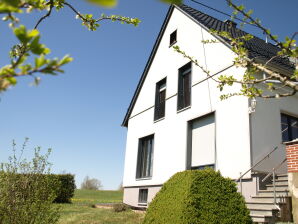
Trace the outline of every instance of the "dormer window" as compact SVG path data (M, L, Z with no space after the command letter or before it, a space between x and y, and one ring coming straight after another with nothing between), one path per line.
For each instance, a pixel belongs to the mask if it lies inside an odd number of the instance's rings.
M170 46L174 45L177 41L177 30L176 30L170 34Z
M160 119L164 117L165 115L165 110L166 92L166 78L164 78L156 84L156 88L155 103L154 119L155 121Z

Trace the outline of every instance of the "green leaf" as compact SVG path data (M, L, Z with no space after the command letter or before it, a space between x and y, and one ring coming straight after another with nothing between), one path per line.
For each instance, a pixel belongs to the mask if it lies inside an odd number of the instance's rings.
M44 54L48 54L52 51L50 49L45 47L45 45L42 45L43 51L42 53Z
M0 13L11 13L13 12L20 13L23 11L21 10L17 7L11 5L5 4L7 3L0 2Z
M40 36L36 36L33 40L30 45L30 49L32 53L39 55L44 54L48 54L50 53L50 49L45 47L45 45L39 43Z
M0 3L0 12L3 13L19 12L23 12L18 7L20 3L20 0L1 0Z
M1 0L1 2L5 2L3 3L11 6L18 7L19 3L20 5L20 0Z
M39 31L35 29L31 30L28 32L28 37L33 38L31 37L35 37L39 35Z
M181 0L159 0L166 3L179 5L182 4L183 1Z
M14 33L19 40L23 43L25 44L29 42L32 38L37 37L38 37L39 33L38 29L37 31L36 29L27 31L25 26L24 25L20 25L20 26L14 29Z
M240 5L239 7L238 5L238 10L240 11L244 11L245 7L244 5Z
M72 60L73 62L73 57L72 59L69 55L65 55L59 62L59 64L58 62L59 66L61 66L71 62Z
M14 77L9 77L5 79L12 85L16 85L17 81L18 80Z
M39 42L40 36L36 36L33 40L30 45L32 49L39 47L37 46L40 45Z
M25 27L26 26L22 25L21 26L14 29L14 33L19 40L23 43L27 43L29 40L27 36L27 32Z
M105 7L110 7L108 8L115 7L117 4L117 0L85 0L87 1L93 4L94 4Z
M38 68L42 67L47 62L44 56L45 55L41 55L39 58L35 58L35 67Z

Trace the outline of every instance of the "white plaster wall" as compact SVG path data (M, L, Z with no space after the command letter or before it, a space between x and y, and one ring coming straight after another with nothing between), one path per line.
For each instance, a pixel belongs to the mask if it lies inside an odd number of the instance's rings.
M177 29L177 45L191 56L193 56L213 74L232 64L234 53L221 43L203 45L202 39L214 39L211 35L178 10L175 8L148 74L132 112L128 125L124 178L123 186L137 186L162 184L178 171L186 170L187 126L187 122L193 119L215 111L216 129L216 167L225 176L238 179L239 173L249 169L251 162L250 151L248 100L243 97L236 97L223 101L219 99L220 93L216 83L210 80L201 82L192 88L192 97L191 108L181 112L177 113L177 103L178 69L189 61L169 47L169 37L172 32ZM154 133L153 178L146 180L136 180L136 168L138 148L138 139ZM158 122L153 122L154 116L155 86L163 77L167 77L166 98L172 97L166 101L166 114L164 119ZM207 77L199 68L193 65L192 74L192 85ZM237 76L243 74L243 69L233 67L223 73ZM233 91L237 87L233 87L228 90Z
M257 99L257 103L256 110L252 115L251 123L252 125L252 156L254 165L276 146L278 146L278 150L275 151L270 158L263 162L254 169L258 171L272 172L272 168L276 166L286 158L285 147L282 143L281 145L282 140L281 127L281 116L280 118L282 112L293 116L298 117L298 95L290 97L277 99ZM286 163L278 171L282 173L286 172Z

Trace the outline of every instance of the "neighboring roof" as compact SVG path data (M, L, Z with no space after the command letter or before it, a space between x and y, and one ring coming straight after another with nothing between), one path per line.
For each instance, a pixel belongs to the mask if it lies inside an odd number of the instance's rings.
M142 75L123 121L122 126L127 127L129 118L131 114L136 101L154 57L164 32L174 8L176 8L192 18L195 22L199 23L202 27L208 30L226 31L230 33L233 38L243 36L249 34L235 27L232 27L226 23L220 20L199 11L188 6L184 5L176 6L178 5L172 5L169 9L163 24L157 38ZM249 58L253 58L261 62L265 62L277 55L277 53L281 49L271 43L267 43L263 40L259 38L254 36L253 38L245 43L245 48L248 49ZM281 69L286 72L290 72L293 71L293 64L290 63L288 59L277 57L271 61L270 65ZM230 47L229 40L223 37L219 37L222 42Z

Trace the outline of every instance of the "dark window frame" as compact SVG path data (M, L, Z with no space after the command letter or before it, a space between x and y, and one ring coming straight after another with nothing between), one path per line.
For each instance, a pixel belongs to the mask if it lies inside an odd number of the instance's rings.
M286 142L291 141L297 138L298 138L298 134L296 133L292 133L294 132L293 128L294 129L291 123L292 119L293 120L297 122L296 124L298 124L298 118L284 113L281 113L281 128L282 142ZM285 122L284 120L285 118Z
M155 102L154 115L154 121L156 121L165 117L166 96L166 76L165 78L161 80L157 83L156 84Z
M174 45L176 42L177 44L177 29L171 33L170 36L170 41L169 44L170 42L169 47L170 47Z
M148 200L148 188L141 188L139 189L138 204L145 205L147 204Z
M147 179L152 177L153 166L153 162L154 142L154 134L147 136L139 139L138 153L137 158L136 177L136 179Z
M192 87L191 83L192 77L192 64L193 63L189 62L188 63L181 67L178 71L178 84L177 103L177 111L179 111L190 106L191 106L191 91Z

